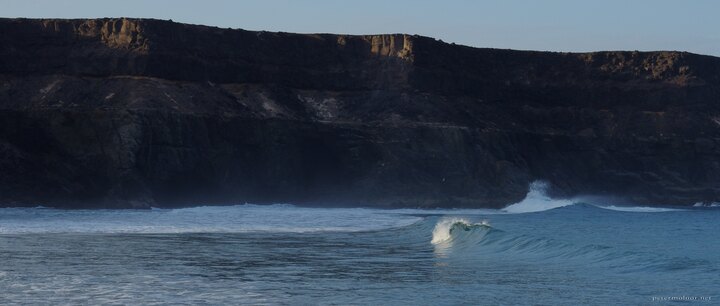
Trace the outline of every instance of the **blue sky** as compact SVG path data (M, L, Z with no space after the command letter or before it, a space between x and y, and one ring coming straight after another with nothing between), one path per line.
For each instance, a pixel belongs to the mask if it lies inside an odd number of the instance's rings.
M459 0L429 1L425 0L345 1L317 0L313 1L289 0L197 0L133 0L111 1L89 0L0 0L0 17L74 18L97 17L142 17L168 19L180 22L246 29L308 33L336 33L359 34L394 33L419 34L470 46L535 50L573 51L622 50L678 50L720 56L720 1L710 0L597 0L593 1L577 0L503 0L483 1Z

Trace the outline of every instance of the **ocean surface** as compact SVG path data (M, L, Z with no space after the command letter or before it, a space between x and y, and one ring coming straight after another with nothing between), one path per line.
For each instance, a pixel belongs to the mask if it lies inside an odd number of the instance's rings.
M508 305L526 304L543 305L617 305L720 304L720 208L707 207L679 208L657 208L591 204L578 200L552 200L543 195L542 188L534 188L524 201L502 210L416 210L345 209L305 208L288 205L246 205L137 211L127 210L62 210L39 208L0 208L0 304L266 304L343 304L440 305L453 304Z

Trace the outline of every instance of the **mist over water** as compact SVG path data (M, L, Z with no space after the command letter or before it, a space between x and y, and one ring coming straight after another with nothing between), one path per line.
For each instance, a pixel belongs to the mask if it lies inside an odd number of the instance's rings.
M554 304L651 304L653 298L679 296L716 298L720 276L720 239L715 235L720 229L720 208L702 207L683 209L584 204L573 200L555 200L546 196L543 183L534 184L526 199L502 210L472 209L417 210L413 209L382 210L361 208L345 209L302 208L289 205L247 205L140 211L124 210L68 210L20 208L0 209L0 303L94 303L291 304Z

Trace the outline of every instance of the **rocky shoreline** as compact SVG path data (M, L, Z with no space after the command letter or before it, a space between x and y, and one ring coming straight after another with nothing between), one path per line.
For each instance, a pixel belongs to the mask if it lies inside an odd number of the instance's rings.
M288 203L324 206L423 207L501 207L524 199L531 181L548 181L554 196L592 195L622 197L634 203L649 205L688 205L720 201L720 58L681 52L620 52L564 53L484 49L448 44L426 37L401 34L363 36L258 32L173 23L157 19L0 19L0 206L42 206L70 208L139 208L242 203Z

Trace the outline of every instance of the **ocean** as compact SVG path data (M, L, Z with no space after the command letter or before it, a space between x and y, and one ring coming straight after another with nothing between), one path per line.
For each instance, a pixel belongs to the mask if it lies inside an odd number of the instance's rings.
M343 208L308 208L289 205L249 205L142 210L63 210L43 208L0 208L0 304L194 304L308 305L323 304L358 305L576 305L580 304L615 305L717 304L720 299L720 207L637 207L584 202L579 200L553 200L544 195L541 188L535 188L524 201L501 210L479 209L448 209L442 210Z

